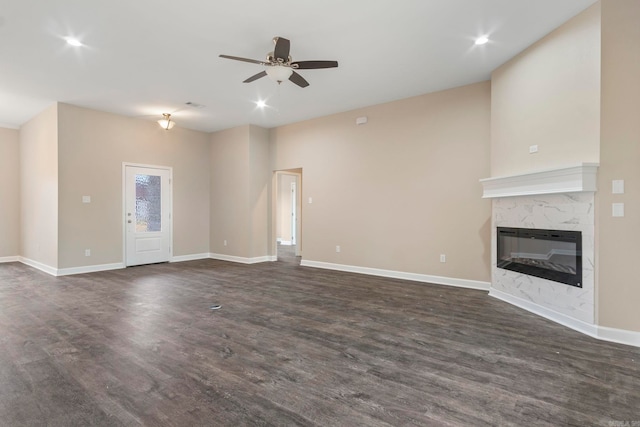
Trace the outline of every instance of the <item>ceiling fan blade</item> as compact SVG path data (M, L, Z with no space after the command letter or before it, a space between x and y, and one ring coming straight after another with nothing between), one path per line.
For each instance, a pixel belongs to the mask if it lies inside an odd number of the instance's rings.
M274 56L276 59L282 59L284 62L288 62L288 59L290 51L290 42L288 39L281 37L276 37L275 47L274 52Z
M338 67L338 61L313 60L311 61L302 61L292 62L291 65L295 68L296 64L298 69L314 69L331 68Z
M233 56L225 55L220 54L219 57L229 59L246 62L262 65L266 65L266 63L262 61L251 59Z
M262 71L262 72L256 74L250 77L243 81L243 83L249 83L254 81L267 75L266 71Z
M299 74L294 71L293 72L289 78L290 81L303 88L309 86L309 83Z

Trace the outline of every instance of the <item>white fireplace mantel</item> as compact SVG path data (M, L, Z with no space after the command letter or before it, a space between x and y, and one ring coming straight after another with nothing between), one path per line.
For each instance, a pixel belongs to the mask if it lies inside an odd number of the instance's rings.
M480 180L483 187L483 198L492 198L560 193L583 192L596 192L596 174L599 163L582 163L581 165L508 176L486 178Z

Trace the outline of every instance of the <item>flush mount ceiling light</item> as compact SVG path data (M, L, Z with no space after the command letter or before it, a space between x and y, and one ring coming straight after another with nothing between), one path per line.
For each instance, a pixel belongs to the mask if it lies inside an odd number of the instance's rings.
M483 45L487 43L488 43L489 39L488 36L484 35L486 36L481 36L475 39L475 45Z
M266 101L262 100L259 100L256 102L256 106L261 109L264 109L266 106Z
M171 115L167 113L163 113L163 119L158 120L159 125L165 130L169 130L173 128L175 124L175 122L170 119Z

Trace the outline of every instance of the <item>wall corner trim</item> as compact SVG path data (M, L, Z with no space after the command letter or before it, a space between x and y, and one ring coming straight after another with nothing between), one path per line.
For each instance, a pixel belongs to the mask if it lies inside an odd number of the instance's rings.
M445 277L397 271L346 265L322 262L302 259L300 266L309 267L356 273L384 277L400 279L432 284L443 285L473 289L488 291L491 283L480 281Z
M640 332L624 330L606 327L588 323L578 320L523 299L514 296L496 289L491 288L488 295L520 308L577 331L596 339L638 347L640 347Z

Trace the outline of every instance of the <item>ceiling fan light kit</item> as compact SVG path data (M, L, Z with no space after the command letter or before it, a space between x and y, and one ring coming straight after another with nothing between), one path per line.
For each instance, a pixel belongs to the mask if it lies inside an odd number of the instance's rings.
M288 80L293 73L293 69L291 67L287 67L282 65L268 65L265 70L268 76L273 80L280 84L284 81Z
M173 128L175 124L175 122L171 120L171 114L165 113L163 113L163 119L158 120L158 124L165 130L169 130Z
M261 61L247 58L227 55L219 55L220 57L233 60L252 63L265 66L265 70L250 77L242 82L249 83L266 76L279 83L279 84L287 79L300 87L306 87L310 84L298 73L294 70L332 68L338 67L338 61L317 60L307 61L298 61L292 62L292 58L289 54L290 50L290 41L282 37L274 37L273 41L275 45L274 51L267 54L265 61Z

